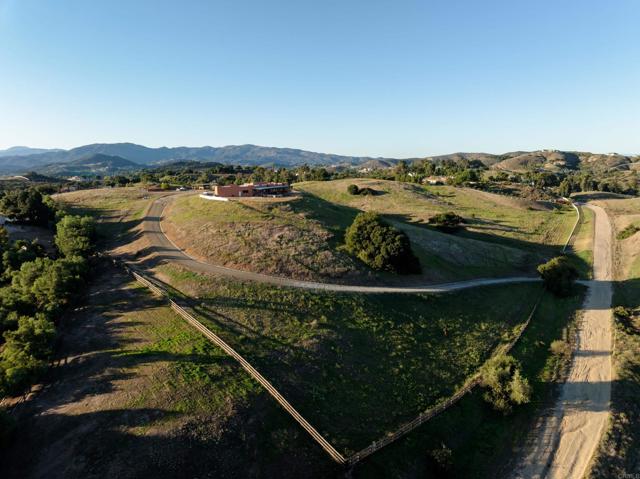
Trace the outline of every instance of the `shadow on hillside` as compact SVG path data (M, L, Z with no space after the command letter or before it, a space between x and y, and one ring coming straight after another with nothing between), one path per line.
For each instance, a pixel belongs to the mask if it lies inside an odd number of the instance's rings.
M334 246L344 242L344 234L346 229L351 225L357 214L361 212L359 209L330 202L323 199L316 195L306 192L304 192L299 200L291 202L291 208L296 213L305 215L311 219L317 221L321 224L334 235L331 241Z
M310 193L304 193L303 197L298 202L292 202L292 206L297 212L306 214L311 218L318 221L334 234L334 242L338 244L344 242L344 231L352 223L354 218L361 211L356 208L335 204ZM560 247L544 245L534 242L500 236L493 234L476 231L470 231L464 227L454 233L458 237L472 239L489 243L494 243L519 249L539 253L547 258L559 253ZM526 236L531 234L510 226L505 226L501 220L492 221L473 218L464 218L467 223L477 229L491 229L509 232L519 231L521 235ZM439 229L404 214L387 214L383 216L393 221L404 223L442 233Z
M143 219L139 219L124 221L119 221L121 216L113 213L113 211L96 208L67 206L67 210L70 214L92 216L96 221L97 243L98 249L112 249L133 242L141 237L142 232L135 229L142 223Z
M81 414L50 413L45 416L34 416L27 419L16 434L14 443L5 451L0 470L4 479L20 479L41 477L67 479L94 477L110 477L140 479L238 477L326 478L339 477L339 469L307 435L301 434L273 404L263 404L263 399L256 404L227 416L222 412L202 417L186 417L181 421L178 414L159 408L105 410ZM163 424L173 420L179 420L182 424L169 434L162 432ZM280 429L270 431L263 428L265 419Z
M240 371L235 361L226 356L194 352L179 354L155 350L146 330L152 324L147 321L129 321L121 317L133 311L142 311L166 305L166 301L126 288L132 279L119 270L107 266L95 278L85 306L68 316L61 329L54 365L44 377L44 387L29 400L13 408L12 414L19 425L8 447L0 453L0 476L4 478L47 477L57 478L114 477L148 478L199 477L298 477L309 474L308 463L312 461L319 472L310 477L331 477L337 470L321 449L264 394L252 397L240 411L234 402L198 417L161 408L138 408L134 406L147 388L136 389L137 381L161 381L156 376L145 376L145 365L160 362L202 365L234 365L226 371ZM159 383L150 400L153 405L171 402L174 393ZM208 377L207 388L222 389L229 383L224 373ZM112 405L130 404L126 409L111 409ZM167 421L175 424L167 435Z
M43 381L52 385L53 393L46 401L52 407L61 407L67 404L80 401L98 394L105 394L117 390L117 382L133 377L137 367L156 362L187 362L205 365L212 364L224 365L234 363L229 357L214 357L204 354L175 354L144 347L150 344L144 335L144 326L148 325L140 321L130 321L121 317L127 313L166 306L166 302L147 294L143 294L124 288L132 279L119 270L109 267L93 281L94 287L87 299L88 304L62 322L52 366ZM133 349L129 346L140 342L141 348Z
M628 199L633 197L629 195L620 194L608 192L595 192L591 192L579 193L571 195L571 199L578 201L583 202L599 200L616 199Z

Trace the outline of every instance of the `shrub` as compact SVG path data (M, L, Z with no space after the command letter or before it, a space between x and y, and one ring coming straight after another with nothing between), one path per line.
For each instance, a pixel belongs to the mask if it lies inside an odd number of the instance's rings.
M358 195L360 190L358 186L354 184L350 184L347 188L348 193L352 195Z
M521 375L519 363L511 356L505 355L500 355L492 358L486 362L481 371L481 384L486 390L483 398L497 410L501 411L505 414L511 412L513 405L529 403L531 393L531 388L527 379Z
M557 296L566 296L570 294L573 283L578 277L578 272L574 265L572 265L566 256L559 256L543 264L538 266L537 270L544 282L546 288Z
M358 258L373 269L390 271L402 274L419 273L421 269L418 258L412 252L409 239L405 233L384 222L377 214L370 212L358 214L350 227L346 230L345 243L346 250Z
M446 212L437 214L428 219L428 223L436 227L437 228L447 232L451 232L459 228L464 221L462 217L458 215L453 212Z
M630 318L632 314L631 310L622 306L616 306L613 310L613 312L616 317L620 319L628 319Z
M549 349L554 355L559 356L563 356L567 357L571 355L571 346L566 341L562 340L554 340L551 344Z
M628 238L634 235L639 231L640 231L640 226L639 226L633 224L629 225L617 234L616 237L619 240L623 240Z

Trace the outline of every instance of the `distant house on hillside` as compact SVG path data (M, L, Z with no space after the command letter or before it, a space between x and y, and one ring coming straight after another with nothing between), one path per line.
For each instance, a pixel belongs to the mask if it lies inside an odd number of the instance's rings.
M291 190L289 185L286 183L260 182L258 183L247 183L240 185L230 184L232 185L216 185L213 192L215 196L224 198L243 197L255 197L278 196L284 196L289 194Z
M423 182L424 184L435 185L445 185L449 177L447 176L431 176L424 178Z

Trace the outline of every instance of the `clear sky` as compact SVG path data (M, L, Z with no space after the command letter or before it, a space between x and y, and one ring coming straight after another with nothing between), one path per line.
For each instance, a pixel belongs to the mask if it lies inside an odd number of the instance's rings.
M154 146L253 144L293 147L343 154L406 157L462 151L502 152L519 149L555 148L640 154L640 2L636 0L437 1L371 0L208 0L0 0L0 148L18 145L67 148L89 143L129 141Z

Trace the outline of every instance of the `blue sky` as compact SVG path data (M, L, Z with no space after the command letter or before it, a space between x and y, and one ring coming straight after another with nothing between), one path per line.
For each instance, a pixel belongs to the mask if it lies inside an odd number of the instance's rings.
M253 144L294 147L342 154L407 157L462 151L502 152L519 149L555 148L640 154L640 1L456 1L298 0L286 1L0 0L0 148L16 145L66 148L88 143L128 141L154 146Z

